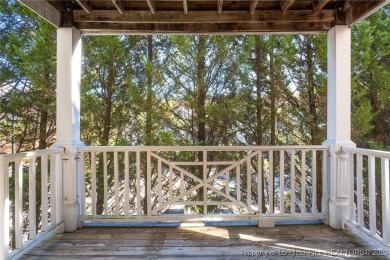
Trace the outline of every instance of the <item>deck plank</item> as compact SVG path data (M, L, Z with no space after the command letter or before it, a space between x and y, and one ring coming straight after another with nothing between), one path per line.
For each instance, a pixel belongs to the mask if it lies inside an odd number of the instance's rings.
M367 249L367 244L348 231L336 230L324 225L290 225L288 226L278 226L274 228L259 228L252 226L228 227L198 227L194 228L154 227L87 227L80 229L73 233L58 234L29 251L22 259L89 259L93 258L114 259L122 258L133 259L236 259L243 257L248 258L242 252L255 252L277 258L279 253L304 253L308 255L298 255L302 259L309 259L313 257L309 251L325 254L320 258L335 258L326 255L332 250L344 250ZM343 258L348 256L344 254Z

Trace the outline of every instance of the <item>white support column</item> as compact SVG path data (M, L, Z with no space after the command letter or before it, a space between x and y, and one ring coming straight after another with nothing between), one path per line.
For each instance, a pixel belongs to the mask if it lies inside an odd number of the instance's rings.
M337 25L328 32L328 72L327 95L327 140L323 143L330 146L330 167L328 167L330 176L330 192L329 211L330 217L329 224L334 228L340 229L342 226L342 218L347 215L348 199L348 158L347 154L341 151L341 147L355 147L355 145L351 140L351 31L349 27L345 25Z
M63 187L62 210L62 216L64 223L64 228L65 232L74 232L77 228L77 221L79 213L78 193L77 162L77 147L83 146L80 140L80 91L81 69L81 36L79 31L71 27L57 29L57 118L57 140L53 147L65 147L65 153L62 158L63 162L63 176L62 183Z

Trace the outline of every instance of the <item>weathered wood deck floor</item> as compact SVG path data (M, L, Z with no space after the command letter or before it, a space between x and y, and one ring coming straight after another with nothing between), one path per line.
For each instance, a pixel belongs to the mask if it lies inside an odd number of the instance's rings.
M49 240L42 243L28 252L23 259L119 259L205 259L253 259L252 255L256 255L254 259L267 257L267 259L278 259L282 257L294 256L299 259L311 259L315 256L322 259L364 258L366 251L358 253L354 250L364 250L368 248L364 241L356 237L350 232L332 229L328 226L319 225L301 225L279 226L272 228L259 228L251 226L239 227L205 227L177 228L105 227L86 227L78 230L74 233L57 234ZM366 259L376 259L371 256Z

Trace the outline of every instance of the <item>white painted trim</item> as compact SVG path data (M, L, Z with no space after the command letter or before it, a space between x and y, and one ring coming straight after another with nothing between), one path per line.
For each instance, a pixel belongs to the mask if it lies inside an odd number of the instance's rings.
M45 155L41 157L41 194L42 222L42 231L47 231L48 229L48 208L49 210L48 203L48 157L49 156Z
M291 193L291 198L290 202L291 212L292 213L294 214L296 210L296 193L295 191L296 187L296 183L295 164L295 159L296 153L295 155L295 150L291 150L290 167L291 167L290 174L290 181L291 179L290 186L290 190L294 192Z
M43 156L48 155L63 153L64 152L64 148L53 148L49 149L40 150L25 152L13 154L8 154L2 155L4 158L5 162L10 162L20 160L27 158L31 158Z
M39 234L36 236L35 240L30 240L25 243L23 247L23 248L12 251L7 259L18 259L28 252L30 250L36 246L43 241L47 239L57 233L63 233L64 224L63 223L59 223L59 224L51 228L47 231Z
M390 244L390 178L389 163L389 159L385 158L381 158L381 174L382 196L382 223L383 235L383 239L385 242Z
M246 195L251 189L252 181L251 158L263 158L262 153L263 151L269 155L268 161L272 161L274 156L278 156L274 151L279 152L279 158L284 162L284 158L285 152L297 151L301 152L300 158L303 159L302 170L307 171L306 167L310 165L305 162L307 151L317 155L316 151L319 151L326 156L329 146L281 146L263 147L259 146L253 147L238 146L230 147L222 147L223 151L231 151L235 149L247 152L244 156L236 161L222 162L217 161L213 162L208 161L207 150L202 146L198 146L194 147L190 146L168 147L162 146L144 147L140 147L122 146L124 147L105 147L104 151L101 147L84 147L78 148L79 152L84 155L84 159L90 153L91 159L91 181L92 192L91 193L92 211L91 215L86 215L86 212L81 212L80 223L85 219L98 218L102 221L114 221L119 217L124 217L131 220L134 215L123 214L127 216L119 216L118 211L113 214L107 214L107 212L98 217L94 209L95 205L96 159L97 154L103 154L103 161L107 153L114 154L114 170L119 167L118 154L126 154L126 157L136 155L136 161L134 166L136 169L136 187L137 195L133 200L137 200L137 217L144 221L154 217L165 218L166 215L160 213L168 207L174 205L194 205L206 207L210 205L223 205L227 206L234 205L244 209L250 214L254 216L259 216L258 207L253 207L251 197ZM161 167L169 167L168 198L165 202L158 198L158 204L152 208L149 204L147 212L141 212L139 193L140 184L138 183L141 175L140 162L140 153L146 153L147 164L146 171L141 174L146 174L151 181L151 162L153 161L159 165L157 171L157 178L161 178L162 171ZM163 157L164 153L160 154L155 150L172 151L180 152L185 151L200 151L204 154L201 162L186 162L182 165L195 165L203 166L204 172L208 170L207 165L219 164L227 166L208 177L199 178L190 172L178 166L182 163L176 161L172 162ZM244 178L249 184L244 192L244 196L241 195L243 191L241 186L237 185L236 195L232 196L224 190L220 190L212 185L212 182L218 178L232 173L235 169L236 175L236 183L240 183L240 178ZM211 201L207 200L195 201L179 201L202 186L205 191L210 191L223 197L226 201ZM297 216L319 216L310 212L305 214L308 209L301 209L300 213L288 213L283 215L284 211L275 213L270 202L269 210L269 214L260 214L262 217L267 216L283 216L289 219L293 219ZM190 178L198 183L192 187L185 190L184 187L180 187L184 182L184 178ZM173 197L172 190L172 175L175 175L179 181L175 184L181 192ZM149 180L146 185L145 195L148 201L152 200ZM85 194L81 194L82 208L85 208ZM220 151L221 147L213 147L209 146L210 151ZM181 215L173 215L177 218L182 218L186 219L189 217L183 214ZM158 183L156 194L157 197L162 188ZM245 170L246 174L238 175L242 166ZM270 163L270 179L272 180L273 171ZM214 214L208 214L205 209L202 215L209 216ZM322 167L325 167L326 160L323 160ZM318 214L326 214L329 212L325 211ZM119 189L117 182L114 188ZM117 194L114 197L117 205ZM129 156L129 151L133 153ZM223 186L228 185L224 182ZM315 160L316 156L311 159Z
M125 169L124 168L125 175L124 173L125 177L124 186L125 184L124 191L124 198L125 196L124 203L124 212L125 214L129 214L129 208L130 200L129 196L130 190L130 182L129 177L130 179L129 166L129 156L128 152L125 152L125 161L124 165ZM107 207L105 203L105 211L107 214ZM106 181L106 179L104 183L107 185ZM106 201L105 202L106 204Z
M355 145L351 140L351 29L346 25L337 25L328 31L327 50L327 69L328 73L327 90L327 140L322 144L330 145L329 168L328 168L330 179L330 196L329 207L330 219L329 224L334 228L340 229L342 226L342 219L347 212L348 196L346 189L348 186L348 161L345 153L343 154L341 148L343 146L355 147Z
M72 27L67 28L63 27L57 29L57 73L56 104L57 140L53 147L65 147L67 153L73 152L75 146L82 146L80 139L80 98L81 76L81 35L79 31Z
M369 211L370 219L369 217L370 229L370 233L373 235L377 233L377 229L376 214L377 211L376 206L376 194L375 171L375 157L369 155L368 160L368 172L369 192Z
M262 213L263 207L263 203L262 199L264 195L264 192L262 188L263 186L262 174L264 173L262 172L263 166L263 155L261 151L260 151L258 155L258 170L257 168L258 176L257 174L258 182L258 191L262 191L260 192L258 192L258 211ZM230 183L227 183L227 187L229 184ZM293 166L290 168L293 169ZM228 177L228 174L227 175ZM227 191L228 193L228 190Z
M306 155L305 151L302 151L301 156L301 203L302 203L301 207L302 213L306 213L306 184L307 180L306 175Z
M119 214L119 193L120 188L119 187L119 173L118 156L118 152L114 152L114 190L115 196L114 194L115 204L115 215L118 216ZM148 165L150 165L149 163Z
M356 222L348 220L347 218L343 218L343 223L344 227L342 228L346 229L345 225L360 236L366 240L370 241L371 242L380 248L384 250L390 250L390 244L387 244L383 243L382 238L375 234L374 235L370 234L370 231L358 225Z
M353 145L351 138L351 29L345 25L337 25L328 31L327 50L327 69L328 73L327 90L327 139L323 144L333 145L336 152L339 151L342 143L345 146L349 146Z
M27 250L34 246L28 246L33 243L38 243L44 239L48 230L52 230L56 232L61 229L62 231L63 224L56 229L57 225L62 219L57 215L60 212L56 206L61 206L62 198L59 198L59 193L62 193L58 183L61 179L61 163L60 159L64 149L61 148L57 149L50 149L27 152L11 155L1 155L0 158L0 185L0 213L1 211L0 220L1 224L0 229L0 241L3 246L0 249L0 258L10 259L19 257ZM35 206L29 207L28 211L30 222L35 223L30 225L29 239L25 244L23 241L23 229L21 220L23 200L21 195L23 186L22 169L24 163L28 161L29 172L28 185L35 188L29 191L30 198L29 199L30 204L34 204L36 199L35 185L36 183L36 161L37 157L41 157L41 187L42 209L42 233L36 236L35 217ZM9 192L8 188L9 184L9 175L8 177L9 165L13 161L15 164L15 208L15 227L16 247L9 253L8 243L9 237ZM48 175L49 155L50 157L50 184L51 202L50 209L52 214L49 227L48 218L49 207L48 204Z
M16 161L15 164L15 181L14 185L15 191L15 222L14 226L15 244L15 248L18 249L23 247L23 165L21 161Z
M234 221L255 220L255 221L272 219L276 221L281 220L300 220L323 219L328 219L330 215L321 213L315 214L287 214L273 214L269 215L249 214L244 215L224 214L206 214L208 215L198 214L199 215L193 214L184 215L176 214L164 214L152 216L121 216L117 217L113 216L80 216L78 221L87 222L85 221L98 222L129 222L136 221L134 222L143 221L209 221Z
M36 223L36 158L30 158L29 161L29 181L28 179L29 185L29 211L29 239L31 240L35 239L36 235L37 228Z
M142 210L141 199L141 163L140 152L137 152L136 155L136 181L137 205L137 214L140 215L141 215ZM171 171L170 176L172 176L172 172ZM171 185L170 190L172 190L172 186ZM171 170L171 167L170 168Z
M390 160L390 152L374 150L358 148L345 147L341 147L343 151L355 154L361 154L378 157L383 158L389 158Z
M389 188L389 161L390 153L365 149L353 148L343 148L343 151L349 154L349 166L348 166L350 173L349 180L349 193L353 195L354 184L357 183L357 206L357 215L355 218L355 206L353 197L349 199L348 208L348 214L343 219L343 226L347 225L365 234L368 239L374 239L378 241L389 249L390 248L389 229L389 225L390 205L389 201L390 197ZM375 192L375 168L376 158L381 158L381 175L382 197L382 231L383 233L382 238L377 235L376 222L376 208L375 201L379 198ZM368 184L363 181L363 169L367 169L369 192L369 206L370 228L368 229L364 227L363 193L363 186ZM363 157L368 157L368 165L363 165ZM355 166L353 158L352 160L354 154L356 154L356 169ZM354 176L356 171L356 182Z
M4 159L4 155L0 155L0 259L8 257L9 245L9 241L8 243L9 237L9 181L8 168L8 164L6 164Z
M127 151L131 152L142 151L157 151L161 152L168 151L206 151L260 151L270 151L293 150L325 150L329 149L329 145L306 145L300 146L295 146L88 146L78 147L77 150L79 152L111 152L120 151L122 152Z
M65 153L62 157L63 162L62 175L62 218L64 222L64 228L66 232L72 232L76 230L78 225L77 218L80 213L79 204L79 191L83 189L80 186L80 177L81 171L77 156L77 147L84 146L80 140L80 115L81 63L82 54L81 50L82 44L80 31L72 27L62 27L57 29L57 84L56 93L57 97L56 105L57 139L53 147L65 147Z

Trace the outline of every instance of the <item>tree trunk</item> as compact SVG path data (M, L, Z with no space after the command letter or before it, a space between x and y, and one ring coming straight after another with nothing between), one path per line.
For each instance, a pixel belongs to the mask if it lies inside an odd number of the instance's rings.
M270 62L270 107L271 113L270 117L271 125L270 135L271 139L270 141L270 145L273 146L276 144L276 127L275 129L276 123L276 100L275 81L275 77L273 55L273 50L271 50L271 52L269 56Z
M197 73L196 92L196 104L197 126L198 129L196 139L198 145L206 145L206 112L205 108L207 93L207 88L205 82L205 74L206 70L205 66L206 61L205 58L206 40L206 36L199 35L199 40L197 46ZM200 200L208 200L203 195L204 191L204 187L201 187L198 192L198 196ZM202 170L204 168L200 168L198 177L203 179L204 174L208 174ZM198 161L203 161L203 152L198 152Z
M262 117L262 105L263 107L262 100L262 83L261 76L263 72L262 56L263 52L262 47L261 36L256 36L255 41L255 60L256 82L256 145L261 146L263 145L263 140ZM262 192L262 213L266 213L265 199L264 192L265 189L263 169L261 167L262 189L257 192Z
M372 138L375 142L380 143L385 146L390 143L388 136L389 136L388 131L388 127L387 120L388 116L385 111L386 111L386 107L384 107L381 103L380 97L380 93L377 86L374 84L368 89L368 96L371 105L373 118L372 121L373 126L371 133Z
M275 86L276 82L275 78L274 57L273 58L274 53L272 48L274 47L270 46L271 50L269 55L270 65L270 119L271 124L270 137L270 144L271 146L275 146L276 142L276 95ZM271 198L271 193L272 195L273 200L272 202L270 198L270 205L271 203L275 206L274 200L275 181L273 181L274 185L273 190L269 190L270 196ZM273 164L273 169L276 169L276 158L275 155L273 161L268 163ZM271 209L272 211L275 209Z
M307 77L308 83L307 88L308 94L309 112L312 118L309 123L310 132L311 136L311 145L319 145L319 137L318 118L316 102L316 98L315 89L316 85L314 77L315 73L315 69L313 57L313 52L315 51L312 46L312 41L310 36L307 36L306 46L307 64Z
M48 113L47 109L44 108L40 110L39 123L39 139L38 146L39 150L42 150L47 148L47 133L48 117ZM41 220L41 205L42 201L41 194L41 168L42 162L41 158L38 158L37 162L36 179L37 180L36 185L36 227L39 227L39 224ZM47 105L49 101L48 97L42 97L42 100L44 100ZM45 86L49 89L51 87L49 86ZM48 78L48 76L45 77Z
M307 88L309 109L309 113L311 117L309 122L309 126L311 138L311 145L320 145L320 140L319 118L317 110L316 85L314 76L315 74L315 69L313 53L315 53L314 45L312 36L307 36L306 45L307 69ZM316 196L317 200L317 210L321 211L322 187L322 178L321 169L322 159L317 153L316 164L317 179L316 183L317 189L317 194L312 194L312 196Z
M153 91L152 86L153 82L152 81L152 76L153 72L151 68L153 67L153 40L152 35L148 35L147 37L148 43L148 65L147 67L149 68L146 73L147 73L147 78L146 107L147 105L146 114L145 134L146 136L145 143L148 147L148 145L152 145L153 142L152 137L152 115L153 111L152 100Z
M146 103L146 109L145 132L145 145L149 146L153 144L152 129L152 117L153 109L152 102L153 88L152 90L153 83L152 74L153 74L152 70L153 62L153 36L148 34L147 39L148 63L146 72L147 76L147 80ZM147 214L147 202L149 198L145 196L143 202L143 208L144 214ZM145 183L149 184L147 174L145 174ZM144 186L148 189L152 188L148 186ZM144 194L147 194L146 190Z
M107 90L106 94L103 98L104 106L104 110L103 129L100 144L104 146L108 146L109 144L112 124L111 123L112 116L113 96L114 78L113 67L109 66L107 82ZM109 168L108 165L104 165L103 156L101 152L96 159L98 164L97 167L97 173L96 180L97 178L96 189L97 190L96 211L97 215L102 215L104 210L105 210L107 215L108 208L104 209L104 182L105 181L108 183L107 187L111 183L108 180L104 180L104 166L105 167ZM108 177L110 179L109 174Z

